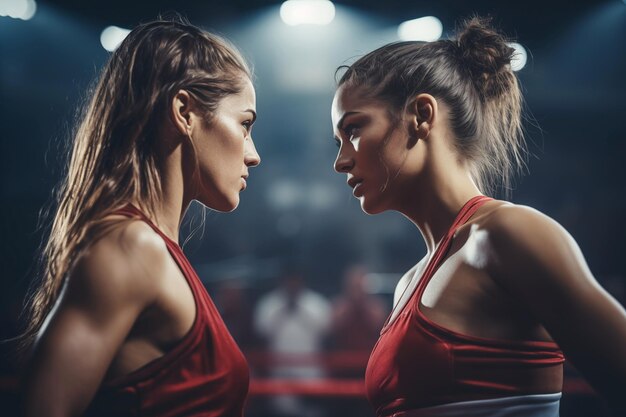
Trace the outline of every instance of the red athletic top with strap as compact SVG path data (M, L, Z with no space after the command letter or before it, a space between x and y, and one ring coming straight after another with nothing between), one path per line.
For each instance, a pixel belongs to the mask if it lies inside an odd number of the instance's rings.
M213 302L178 244L167 237L138 209L130 205L114 213L138 218L146 222L163 238L171 255L181 270L193 294L196 307L196 316L191 329L177 345L163 356L128 374L107 382L100 389L85 415L90 416L134 416L167 417L191 416L204 417L241 417L249 385L249 370L245 358L228 331Z
M407 411L442 404L523 395L556 393L561 391L564 356L555 343L542 341L509 341L488 339L464 335L438 325L427 318L419 309L420 301L427 285L449 251L455 231L469 220L480 206L491 199L483 196L476 196L466 203L436 250L409 300L392 322L384 326L379 339L372 352L366 370L366 383L367 395L378 416L400 416Z

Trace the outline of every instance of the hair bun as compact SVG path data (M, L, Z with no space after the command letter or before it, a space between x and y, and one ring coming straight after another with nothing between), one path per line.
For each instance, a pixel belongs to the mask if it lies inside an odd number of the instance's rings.
M465 21L458 32L456 40L460 62L466 72L471 78L475 86L483 99L487 99L498 96L510 85L508 81L513 74L510 66L515 50L507 44L506 38L490 26L491 18L474 17Z

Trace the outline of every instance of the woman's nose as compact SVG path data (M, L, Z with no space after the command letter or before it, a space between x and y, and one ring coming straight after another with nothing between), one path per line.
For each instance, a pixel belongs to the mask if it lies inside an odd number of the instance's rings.
M343 150L344 146L341 147L339 151L336 159L334 163L334 168L337 173L345 173L351 170L353 166L354 162L352 157L348 153Z
M260 165L261 159L256 149L251 137L246 143L246 151L244 157L244 162L246 166L250 167L254 167Z

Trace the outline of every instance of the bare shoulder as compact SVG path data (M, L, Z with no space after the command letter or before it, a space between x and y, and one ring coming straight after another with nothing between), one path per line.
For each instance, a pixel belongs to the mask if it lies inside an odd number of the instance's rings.
M487 213L481 221L480 228L485 231L488 238L489 264L492 270L497 276L513 278L523 273L526 281L535 279L563 279L567 280L576 279L593 280L585 262L583 255L573 237L556 221L537 210L530 207L505 203L498 206Z
M561 226L553 219L541 212L528 206L506 203L502 203L486 213L483 219L481 226L494 237L518 239L522 239L531 235L556 233L569 235L562 226Z
M117 216L111 216L94 223L90 236L98 235L77 259L53 308L42 325L35 348L33 359L28 365L27 391L28 405L39 410L31 415L52 415L49 410L68 409L67 415L79 415L86 407L103 380L108 369L139 316L154 302L159 291L160 265L167 262L167 250L163 241L148 225L140 221Z
M485 246L488 253L487 269L490 276L526 307L531 314L548 332L561 348L570 361L579 369L598 391L604 393L617 410L625 410L623 391L626 381L626 320L626 311L616 300L599 285L586 263L581 251L571 235L553 219L529 207L494 203L492 211L486 210L484 216L477 223L477 228L484 229L487 242Z
M107 231L84 252L79 259L68 280L68 291L75 296L81 297L87 302L99 301L105 303L109 301L114 304L128 302L146 304L156 297L162 272L169 257L166 245L160 236L145 223L139 220L126 219L113 221Z

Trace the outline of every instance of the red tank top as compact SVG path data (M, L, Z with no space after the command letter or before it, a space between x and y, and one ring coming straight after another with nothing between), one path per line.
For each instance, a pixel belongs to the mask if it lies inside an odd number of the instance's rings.
M416 288L404 307L391 323L386 324L370 356L366 371L366 383L367 395L378 416L400 416L407 411L441 404L522 395L555 393L561 391L562 381L563 354L555 343L539 341L509 341L488 339L464 335L437 325L420 312L419 306L424 290L450 248L454 233L458 227L466 223L480 206L491 199L483 196L477 196L468 201L461 210L427 266Z
M179 246L165 235L138 209L130 205L114 213L140 218L153 228L164 240L171 255L180 268L192 291L196 307L196 316L191 329L177 345L163 356L128 374L104 383L87 411L86 416L132 416L177 417L181 416L224 417L239 417L243 415L243 409L249 386L249 370L244 356L231 336L206 290Z

